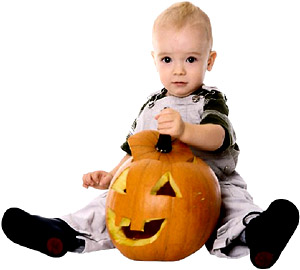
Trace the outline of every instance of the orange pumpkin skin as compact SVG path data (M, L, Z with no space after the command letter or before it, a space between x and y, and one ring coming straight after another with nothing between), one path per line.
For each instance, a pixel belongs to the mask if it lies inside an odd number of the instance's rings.
M171 261L183 259L201 248L209 238L215 227L219 216L221 202L220 189L215 175L205 162L197 158L180 161L170 162L164 156L164 161L150 158L135 160L137 153L133 150L133 160L118 172L108 194L106 206L106 217L107 227L112 241L122 254L131 259L138 260L150 260ZM181 144L186 154L188 152L185 145ZM149 132L143 133L143 138ZM167 183L169 188L165 189Z

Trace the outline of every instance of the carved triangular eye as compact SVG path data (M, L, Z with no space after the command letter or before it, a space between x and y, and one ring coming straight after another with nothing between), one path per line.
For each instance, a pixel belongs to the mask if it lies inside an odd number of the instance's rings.
M128 168L124 170L115 181L112 186L111 189L115 190L117 192L122 194L126 194L126 183L127 177L129 170L129 168Z
M166 172L157 182L150 192L151 195L164 195L173 197L177 197L181 198L183 196L182 195L172 176L170 172Z

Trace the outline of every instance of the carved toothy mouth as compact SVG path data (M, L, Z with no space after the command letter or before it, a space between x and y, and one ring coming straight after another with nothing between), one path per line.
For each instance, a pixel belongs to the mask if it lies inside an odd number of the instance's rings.
M166 219L156 219L146 220L144 226L143 231L130 230L130 226L131 220L128 218L124 218L123 217L118 227L115 223L116 215L114 211L108 208L107 217L107 225L112 237L117 243L129 246L141 246L149 244L155 241L159 236L166 223Z
M144 227L144 231L140 231L130 230L130 225L128 226L123 226L122 229L127 238L133 239L135 240L140 239L144 239L153 237L160 229L162 224L164 221L164 219L157 219L159 220L154 220L146 221Z

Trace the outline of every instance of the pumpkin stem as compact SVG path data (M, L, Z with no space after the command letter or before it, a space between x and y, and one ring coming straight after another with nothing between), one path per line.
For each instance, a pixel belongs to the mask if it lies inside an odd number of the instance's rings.
M158 140L158 141L155 147L158 152L164 153L168 153L172 151L172 144L171 137L170 135L160 134Z

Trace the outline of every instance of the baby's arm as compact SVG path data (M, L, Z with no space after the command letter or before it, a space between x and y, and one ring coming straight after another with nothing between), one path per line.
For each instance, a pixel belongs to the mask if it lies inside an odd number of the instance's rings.
M218 149L222 146L225 136L224 128L220 125L214 124L191 124L183 121L179 113L171 108L167 108L162 111L155 117L158 122L158 131L162 134L168 134L174 137L179 139L183 142L204 151L214 151Z
M82 179L83 181L83 187L88 188L88 187L92 187L98 189L106 189L108 188L113 177L117 171L124 162L130 158L130 157L127 153L127 155L123 157L119 164L110 172L102 171L97 171L84 174Z
M201 150L206 151L215 151L219 149L223 144L225 136L225 131L223 127L219 125L215 124L209 124L197 125L188 123L184 123L184 130L180 138L181 141L187 144L195 147Z

